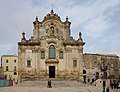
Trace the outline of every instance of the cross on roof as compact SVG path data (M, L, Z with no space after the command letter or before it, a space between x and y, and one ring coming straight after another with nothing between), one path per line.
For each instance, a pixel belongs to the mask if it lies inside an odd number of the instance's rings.
M51 5L52 11L53 9L55 6L56 5L52 4Z

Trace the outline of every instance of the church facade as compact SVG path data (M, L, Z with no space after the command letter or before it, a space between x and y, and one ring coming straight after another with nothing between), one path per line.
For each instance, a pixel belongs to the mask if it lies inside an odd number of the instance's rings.
M38 19L38 17L36 17L36 19L33 23L34 27L33 34L29 40L26 40L24 31L22 34L23 36L20 43L19 41L18 44L18 58L19 64L18 62L19 78L21 80L29 80L38 79L45 80L50 78L56 80L82 80L82 74L83 68L82 70L83 52L83 47L85 43L83 41L81 32L77 35L79 35L79 39L78 40L74 40L70 35L70 23L67 16L66 18L67 19L63 22L57 14L56 15L52 9L51 12L45 16L41 23Z
M105 77L107 78L111 76L116 77L115 75L119 73L119 57L115 55L110 55L90 54L83 54L83 47L85 43L82 38L82 36L81 32L78 33L79 37L77 40L73 39L70 34L71 34L70 29L71 22L69 22L68 17L65 18L67 19L63 22L57 14L56 15L52 9L51 12L47 14L41 22L37 19L39 18L37 16L36 19L33 23L34 27L33 34L29 40L26 39L25 34L23 31L22 36L21 42L18 42L18 80L22 81L27 80L50 80L48 79L55 80L77 80L86 82L86 80L97 79L102 77L102 75L106 75ZM115 74L114 70L115 71L117 72Z

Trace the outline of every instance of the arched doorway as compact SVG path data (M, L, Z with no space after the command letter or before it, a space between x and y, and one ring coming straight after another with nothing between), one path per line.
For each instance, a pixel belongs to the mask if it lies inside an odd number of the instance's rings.
M86 83L86 70L83 70L83 75L84 83Z

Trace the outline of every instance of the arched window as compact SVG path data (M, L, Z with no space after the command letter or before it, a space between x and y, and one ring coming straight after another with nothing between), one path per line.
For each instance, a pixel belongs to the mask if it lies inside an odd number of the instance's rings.
M31 61L29 60L27 60L27 67L31 67Z
M55 59L55 48L52 44L49 49L49 58L51 59Z

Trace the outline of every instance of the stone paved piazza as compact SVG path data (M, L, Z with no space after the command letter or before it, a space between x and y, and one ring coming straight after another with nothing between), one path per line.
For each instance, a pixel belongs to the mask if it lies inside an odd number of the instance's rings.
M96 87L93 85L84 84L76 81L52 81L52 88L47 88L47 81L27 81L22 83L12 86L14 87L2 87L0 88L0 92L102 92L102 88L98 87ZM120 88L119 90L115 89L117 90L111 90L110 88L110 92L120 92Z

